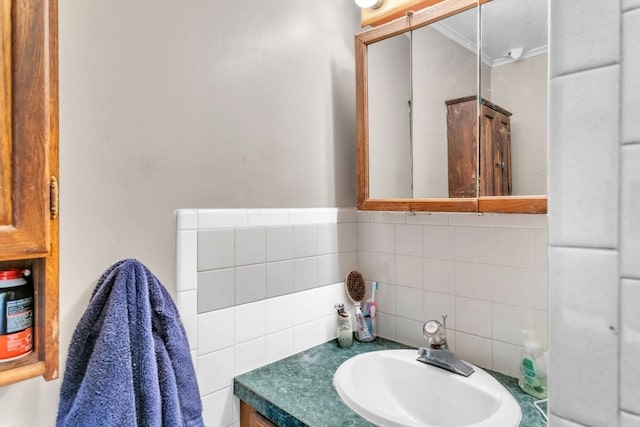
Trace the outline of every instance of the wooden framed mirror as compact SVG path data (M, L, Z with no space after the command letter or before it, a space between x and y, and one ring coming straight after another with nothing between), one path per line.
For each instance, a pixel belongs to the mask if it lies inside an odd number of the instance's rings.
M491 132L482 109L487 105L496 105L489 99L500 92L498 84L490 84L491 69L483 51L490 49L481 39L483 30L495 32L487 41L500 36L510 43L513 37L500 35L500 27L490 23L503 16L485 21L480 12L481 4L495 3L488 15L497 10L503 11L505 2L520 2L515 0L446 0L435 5L356 35L357 185L358 210L465 212L546 213L546 196L514 192L496 192L486 184L491 180L481 177L495 171L487 165L502 165L504 160L491 158L483 150L484 139ZM455 168L451 166L451 125L447 110L460 108L462 99L471 105L470 120L464 131L456 124L453 129L466 135L469 141L465 149L470 155L465 168L467 190L463 193L452 191L451 176ZM543 103L544 123L537 121L532 125L546 129L546 85ZM546 163L536 172L546 174ZM521 121L517 121L517 130L522 131ZM546 148L546 139L538 142ZM545 0L524 0L538 3ZM464 28L465 34L460 34L459 28ZM546 74L540 77L546 82Z

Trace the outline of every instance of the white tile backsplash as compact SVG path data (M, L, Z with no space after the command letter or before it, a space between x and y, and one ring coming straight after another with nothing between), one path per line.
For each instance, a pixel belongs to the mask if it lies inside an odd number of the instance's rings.
M520 364L522 344L516 345L503 342L497 340L493 340L492 357L492 363L493 369L515 378L519 378L521 374L520 371Z
M501 227L492 232L492 254L491 264L525 267L533 267L533 229L529 228L515 228Z
M201 314L197 316L197 344L198 342L197 354L202 355L229 347L233 346L234 342L234 307L224 309L216 310Z
M419 256L423 256L423 228L421 225L399 224L396 227L395 244L396 248L396 252L398 255Z
M381 313L380 312L391 315L396 315L396 294L397 286L395 285L383 282L379 282L379 288L376 293L376 306L377 312Z
M293 258L293 226L279 226L277 227L268 227L266 230L266 261L274 261L287 260Z
M397 316L402 318L414 320L420 322L423 320L423 293L422 289L418 289L401 286L397 286L396 291L396 298Z
M196 349L197 337L197 317L198 309L197 305L198 296L196 290L191 290L189 291L182 291L177 293L176 300L176 306L178 310L190 344L191 350Z
M384 253L395 253L395 245L396 241L395 234L395 224L391 223L373 222L370 224L371 244L371 250L374 251Z
M449 222L450 225L465 226L496 226L500 224L500 214L488 214L451 214Z
M293 296L293 307L290 308L290 312L293 316L295 326L301 325L315 320L318 316L319 310L317 298L317 292L315 288L300 292L296 292Z
M318 261L317 257L311 257L307 258L298 258L293 261L294 267L294 289L296 292L314 288L318 285Z
M289 356L294 353L294 349L293 328L287 328L275 333L270 334L266 336L266 363L271 363Z
M291 294L281 296L267 299L266 302L266 333L270 334L287 329L291 329L294 325L294 317L292 314L292 309L295 305L294 295Z
M176 233L176 282L179 286L176 290L177 292L197 289L197 230L182 230L178 229Z
M492 296L492 301L500 303L513 305L533 309L535 305L535 293L537 285L536 281L539 279L540 275L536 270L522 268L502 266L493 266L493 285L491 294Z
M343 265L341 261L344 257L337 253L332 254L317 256L318 276L317 280L319 285L322 286L332 284L341 281L346 275ZM350 269L348 270L356 269L355 268Z
M526 337L522 332L528 330L535 330L534 311L533 309L497 303L493 303L492 308L492 339L520 346Z
M225 228L244 227L248 226L248 218L249 212L244 209L202 209L197 211L197 218L198 229L201 230L215 228Z
M228 387L211 394L202 396L203 414L203 421L206 426L227 426L233 423L237 417L234 417L234 399L232 387Z
M235 274L234 268L225 268L227 269L211 270L198 273L197 305L198 309L198 313L202 313L234 305L235 291L234 292Z
M423 322L399 316L395 316L395 321L396 331L395 340L405 344L417 347L424 345L424 339L422 335L422 330Z
M456 330L470 334L488 338L492 337L492 303L489 301L466 298L467 297L456 297Z
M239 228L235 229L234 256L235 256L234 263L235 266L240 266L260 263L264 263L266 259L266 239L265 228L261 227L254 228Z
M426 291L424 293L423 316L422 320L425 322L431 319L435 319L441 321L441 316L444 312L447 314L446 325L447 329L456 329L456 297L453 295Z
M440 292L448 294L456 294L456 264L453 260L423 258L424 278L423 282L425 290Z
M369 272L364 276L370 280L376 280L380 282L396 283L396 264L395 255L383 253L370 253L370 259Z
M266 294L267 298L275 297L292 293L294 290L294 262L291 260L287 260L283 261L266 263Z
M207 395L229 386L232 381L234 373L234 350L232 346L227 348L214 352L203 355L198 357L197 366L197 372L200 391L202 395Z
M492 367L492 339L462 332L457 329L455 336L455 351L458 356L464 360L481 367Z
M492 246L493 236L496 231L494 228L484 227L465 227L457 226L455 229L455 259L461 261L484 263L491 264L493 257Z
M266 330L265 324L266 322L266 301L258 301L247 304L236 306L234 310L234 344L242 343L266 335Z
M266 269L265 264L257 264L234 268L234 304L240 304L266 299Z
M443 259L455 259L455 247L456 239L455 228L447 225L427 225L423 227L424 235L424 248L423 252L425 257Z
M455 294L459 296L467 297L476 299L491 300L493 294L494 276L495 266L488 264L461 262L455 262Z
M198 226L198 211L194 209L181 209L176 212L176 228L178 231L183 230L197 230Z
M250 371L266 364L266 337L263 335L255 339L237 344L233 347L234 355L234 376Z
M310 257L318 255L318 224L307 224L305 225L296 225L293 227L294 235L294 257L298 258L305 257Z
M546 276L541 260L546 260L546 216L518 219L498 214L489 215L367 212L357 212L353 209L303 210L232 210L239 218L224 210L198 211L189 213L204 227L189 231L195 234L176 247L186 249L177 258L183 267L178 286L189 286L187 270L199 270L188 274L198 278L195 290L177 293L185 307L186 326L198 360L199 374L208 375L213 366L227 366L224 371L235 375L317 345L335 337L335 303L341 302L350 307L343 281L347 272L356 269L363 273L369 294L372 280L378 281L377 304L379 315L376 322L378 335L414 346L423 346L422 324L446 312L450 348L480 366L513 375L514 358L518 357L515 327L495 324L502 321L521 325L524 308L527 322L537 328L543 325ZM233 416L237 422L236 400L226 401L231 385L230 376L216 372L205 380L203 399L207 419ZM492 256L493 247L501 248L504 256ZM336 218L347 221L335 224Z
M203 271L216 269L233 267L234 265L235 242L233 229L215 229L213 230L199 230L197 237L197 261L198 271Z
M396 285L408 287L423 290L424 270L423 258L421 257L398 255L396 257Z
M247 211L247 226L266 226L284 224L288 223L289 217L289 210L285 209L254 209Z
M338 252L339 241L338 230L338 224L333 223L329 224L319 224L317 227L317 252L319 255L334 254Z

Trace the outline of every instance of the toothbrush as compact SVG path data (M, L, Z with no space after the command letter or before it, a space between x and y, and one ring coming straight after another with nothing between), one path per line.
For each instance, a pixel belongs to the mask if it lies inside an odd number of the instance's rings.
M371 319L375 318L376 314L376 313L375 293L378 288L378 282L374 281L372 284L372 292L369 305L369 312Z

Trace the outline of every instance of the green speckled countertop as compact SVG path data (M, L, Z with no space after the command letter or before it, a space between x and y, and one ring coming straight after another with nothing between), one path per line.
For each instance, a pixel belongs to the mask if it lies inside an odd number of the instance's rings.
M234 394L281 427L300 426L323 427L330 426L373 426L344 404L333 387L333 373L346 360L360 353L382 350L410 348L411 347L377 337L374 342L366 343L354 342L350 349L341 349L334 340L238 376L234 380ZM521 406L523 415L520 427L544 427L546 423L532 404L536 399L522 392L518 386L517 379L486 370L492 375L512 394Z

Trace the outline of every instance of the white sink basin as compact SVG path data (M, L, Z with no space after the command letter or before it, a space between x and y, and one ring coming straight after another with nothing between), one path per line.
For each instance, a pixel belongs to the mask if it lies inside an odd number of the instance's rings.
M513 397L501 384L485 371L472 365L476 371L467 378L424 363L416 361L417 350L388 350L360 354L344 362L335 372L333 382L340 397L353 411L374 424L384 426L461 427L518 427L522 415L520 407Z

